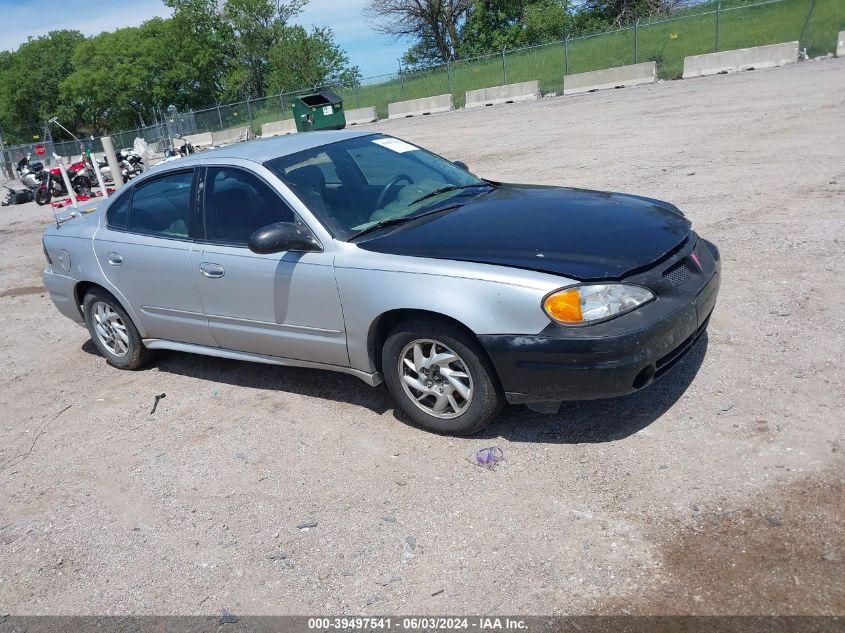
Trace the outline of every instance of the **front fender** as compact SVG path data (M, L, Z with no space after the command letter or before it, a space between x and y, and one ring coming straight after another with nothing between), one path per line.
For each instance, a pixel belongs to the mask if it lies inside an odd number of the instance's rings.
M542 299L548 292L572 283L571 279L547 274L490 265L371 253L357 249L354 245L346 244L338 248L335 269L347 334L347 344L351 366L362 371L374 372L368 341L372 325L385 313L396 310L416 310L441 314L461 323L477 335L506 333L536 335L550 324L541 306Z

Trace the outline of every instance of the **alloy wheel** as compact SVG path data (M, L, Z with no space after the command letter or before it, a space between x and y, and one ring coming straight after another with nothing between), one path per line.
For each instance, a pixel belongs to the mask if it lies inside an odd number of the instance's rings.
M94 321L94 328L98 338L105 348L114 356L123 357L129 352L129 338L126 327L119 313L110 305L102 301L98 301L92 305L91 311Z
M404 391L415 405L427 414L440 419L453 419L464 413L470 405L473 397L473 385L472 378L465 363L456 352L441 342L429 339L419 339L406 344L399 357L398 371Z

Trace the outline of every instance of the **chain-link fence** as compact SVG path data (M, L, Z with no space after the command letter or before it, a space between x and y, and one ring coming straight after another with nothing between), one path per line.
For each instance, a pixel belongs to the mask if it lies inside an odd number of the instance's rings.
M232 128L249 128L258 136L264 124L293 117L292 104L297 95L323 88L331 88L343 98L345 109L374 106L379 118L386 118L389 103L448 93L453 95L456 108L464 106L465 91L538 79L543 94L562 92L565 75L648 61L656 62L659 78L666 79L681 77L685 56L798 40L809 56L822 55L835 50L838 31L845 30L845 0L716 0L687 9L671 17L643 20L622 29L568 37L559 41L452 62L429 68L410 70L400 67L396 73L367 78L353 85L329 85L288 92L181 113L169 110L162 124L111 133L112 140L117 148L130 147L139 136L162 151L172 138L195 133L216 132ZM0 164L8 164L33 151L34 142L5 148L5 158L0 154ZM78 142L62 141L52 145L59 155L70 157L81 154ZM99 139L88 139L94 152L103 151ZM29 131L35 138L42 138L37 131Z
M54 166L53 154L57 154L68 161L78 160L87 149L97 155L104 152L101 137L90 137L77 140L53 140L47 130L37 135L41 139L22 144L4 145L0 135L0 175L5 179L12 179L16 177L16 165L20 160L29 156L32 161L41 161L46 167ZM170 134L168 123L163 123L121 131L110 134L114 146L117 150L133 148L136 138L142 138L157 151L163 151L175 136ZM44 150L44 156L39 156L36 148Z

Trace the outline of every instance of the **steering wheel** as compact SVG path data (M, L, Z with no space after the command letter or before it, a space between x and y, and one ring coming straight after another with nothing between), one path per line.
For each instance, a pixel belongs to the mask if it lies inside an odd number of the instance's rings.
M413 179L409 176L405 174L398 174L389 180L389 182L385 185L378 198L376 204L376 209L382 209L383 207L389 191L400 182L405 181L409 184L413 184Z

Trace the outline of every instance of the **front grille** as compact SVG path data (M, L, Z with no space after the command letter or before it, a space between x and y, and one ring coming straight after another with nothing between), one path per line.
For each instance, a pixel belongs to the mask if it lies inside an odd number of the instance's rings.
M685 284L690 278L693 273L700 271L699 267L694 263L689 255L688 255L662 272L662 277L674 287L679 287ZM700 250L703 246L699 239L691 253L701 258Z
M688 281L690 277L690 270L686 263L688 258L684 258L682 261L672 266L663 273L664 278L675 287L679 287Z

